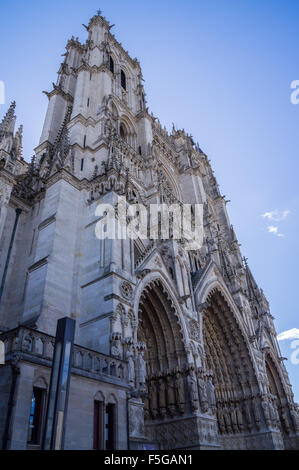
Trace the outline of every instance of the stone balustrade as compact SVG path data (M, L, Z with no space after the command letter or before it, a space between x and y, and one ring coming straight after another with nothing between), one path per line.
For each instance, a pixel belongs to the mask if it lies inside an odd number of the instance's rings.
M40 362L50 367L53 357L55 341L55 337L46 334L26 327L20 327L4 333L0 335L0 340L5 344L5 355L6 361L16 355L20 355L28 360L32 359L33 362ZM126 361L120 360L92 350L74 344L72 364L72 373L86 373L93 376L106 378L116 379L127 383L127 365Z

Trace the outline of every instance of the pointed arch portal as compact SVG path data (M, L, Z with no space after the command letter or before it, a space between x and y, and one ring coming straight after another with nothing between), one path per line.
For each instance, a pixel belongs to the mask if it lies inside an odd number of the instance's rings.
M161 280L153 280L142 292L139 303L138 342L146 345L144 357L146 364L146 387L147 395L144 401L145 409L145 422L147 433L156 436L155 430L159 424L171 421L176 417L185 413L186 409L185 380L185 369L187 365L187 356L182 335L175 308L167 290Z
M221 436L259 431L261 426L261 419L260 406L256 397L259 391L256 376L247 345L240 328L225 298L219 290L214 289L207 298L208 307L203 312L203 336L207 367L212 371L215 390L217 423L219 432Z

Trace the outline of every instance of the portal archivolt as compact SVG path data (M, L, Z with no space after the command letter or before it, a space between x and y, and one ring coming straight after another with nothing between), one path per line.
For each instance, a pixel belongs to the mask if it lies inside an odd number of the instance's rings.
M139 311L138 342L144 342L146 346L144 357L146 364L147 386L148 398L145 399L145 418L150 421L172 417L176 414L184 413L185 409L185 370L187 363L187 358L181 331L176 314L176 312L168 292L160 280L154 280L144 289L140 298Z
M223 434L241 433L255 431L260 429L262 420L260 404L258 397L258 385L255 373L248 349L242 333L232 312L222 293L215 288L207 298L208 306L203 314L203 331L204 345L206 354L207 368L212 370L216 402L216 409L219 432Z

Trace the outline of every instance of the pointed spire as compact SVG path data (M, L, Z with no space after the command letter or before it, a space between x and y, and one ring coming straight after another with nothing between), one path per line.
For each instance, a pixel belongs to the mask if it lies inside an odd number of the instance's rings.
M250 300L255 300L258 304L259 302L260 291L251 271L248 265L248 259L244 257L243 260L245 269L247 285L248 287L248 292Z
M16 103L17 102L13 101L10 106L0 125L0 141L1 141L5 134L10 131L13 132L13 129L11 129L11 125L14 124L15 116L16 118L15 113Z

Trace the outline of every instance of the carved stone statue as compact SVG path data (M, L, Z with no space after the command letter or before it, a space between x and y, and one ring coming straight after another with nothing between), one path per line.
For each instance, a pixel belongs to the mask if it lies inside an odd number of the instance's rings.
M264 413L264 415L267 426L270 426L271 422L270 414L269 409L269 404L267 399L263 398L261 403Z
M146 365L145 361L143 357L144 351L140 351L137 356L137 362L136 366L137 370L137 378L138 386L143 389L144 389L146 381Z
M285 410L282 406L281 411L281 416L284 426L288 435L290 432L291 431L289 421Z
M251 431L253 429L253 425L250 411L249 406L247 401L245 399L244 406L244 412L246 417L247 425L248 430Z
M231 433L232 431L232 427L231 416L228 408L226 406L223 410L223 415L226 428L228 433Z
M135 367L134 354L133 350L132 345L129 344L127 349L126 358L128 362L128 380L130 385L133 386L135 383Z
M170 374L168 374L166 379L167 381L167 394L168 410L171 416L174 416L175 414L176 407L175 404L176 403L175 396L175 389L174 385L173 376Z
M199 406L198 393L198 389L196 376L193 368L191 368L188 377L187 377L190 394L191 402L191 407L193 411L197 410Z
M159 380L159 411L161 416L164 417L166 416L166 389L165 384L164 377L160 377Z
M206 388L206 383L204 379L201 375L201 373L198 373L197 379L198 385L200 402L201 406L203 412L207 412L209 408L208 405L208 400Z
M275 411L272 400L269 400L269 409L270 419L272 423L273 427L275 427L276 429L278 422L277 424L277 419Z
M238 426L236 413L236 409L233 403L230 408L230 415L232 427L234 432L237 433L239 431Z
M223 412L222 409L218 409L217 414L218 424L220 432L223 433L225 432L225 425L223 416Z
M244 428L243 422L243 418L241 410L239 406L238 405L236 413L238 426L240 432L243 432Z
M215 412L216 408L216 407L215 388L212 380L212 376L209 375L207 381L207 396L209 404L213 412Z
M255 422L256 426L258 430L261 428L261 417L260 410L257 403L257 399L255 396L252 400L252 405Z
M185 393L184 382L184 378L181 372L177 370L175 373L176 394L177 398L177 402L180 413L184 414L185 410Z

